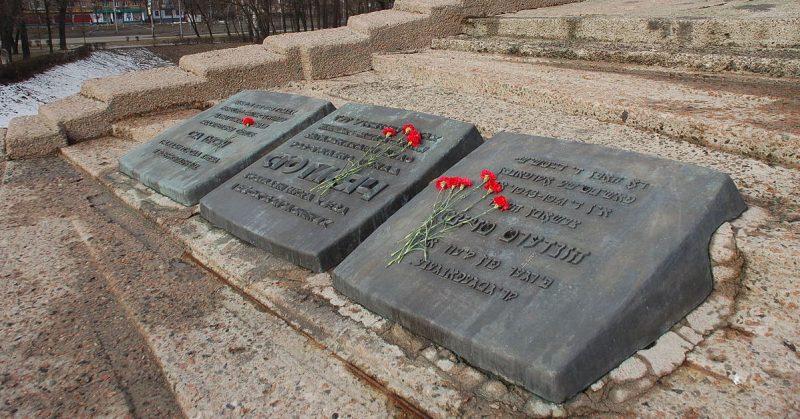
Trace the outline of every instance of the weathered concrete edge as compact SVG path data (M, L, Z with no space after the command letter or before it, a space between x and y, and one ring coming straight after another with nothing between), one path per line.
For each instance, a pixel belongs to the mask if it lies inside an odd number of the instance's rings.
M698 118L639 107L630 108L586 100L548 90L531 87L523 83L511 84L501 80L494 80L467 72L453 71L432 70L423 62L407 60L396 54L375 54L373 58L373 66L376 72L393 78L417 81L424 80L424 83L453 90L477 94L488 94L504 97L506 101L562 111L572 115L588 116L603 122L621 123L709 147L757 159L769 163L775 163L792 168L800 168L800 155L796 152L800 144L800 136L751 126L744 126L706 118Z
M497 36L467 38L458 35L451 37L433 39L431 49L450 50L477 53L503 54L516 56L574 60L614 62L624 64L657 65L663 67L676 67L694 71L717 73L729 72L734 73L764 75L772 77L800 77L800 59L787 59L774 57L754 57L743 55L737 50L708 52L689 49L678 53L631 45L621 45L617 43L602 43L590 41L564 43L556 44L550 40L543 42L529 42L525 38Z
M682 45L699 47L720 46L764 47L794 47L800 44L800 33L796 29L800 23L797 17L762 18L756 19L722 18L697 18L675 17L665 18L587 15L585 16L533 17L500 16L471 19L466 22L465 32L470 35L501 35L570 40L586 40L614 42L633 42L649 44L659 44Z

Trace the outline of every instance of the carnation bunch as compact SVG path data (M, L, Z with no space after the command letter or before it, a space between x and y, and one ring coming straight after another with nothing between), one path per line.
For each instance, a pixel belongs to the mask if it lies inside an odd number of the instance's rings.
M398 132L395 128L389 127L385 127L382 131L385 141L379 142L374 145L367 150L362 158L358 160L354 159L348 160L347 165L331 178L324 181L311 189L311 191L318 192L322 195L339 183L351 176L365 169L373 166L384 156L391 158L398 156L404 152L409 148L417 148L421 143L422 137L419 131L411 124L406 124L401 127L401 132L405 137L405 141L395 140L390 140L398 136ZM402 145L400 149L396 147Z
M503 191L503 186L497 182L497 175L488 170L483 170L480 174L481 184L476 184L469 178L456 176L452 177L442 176L434 181L434 187L439 191L433 205L429 216L414 230L405 236L402 246L391 254L391 259L386 267L402 262L405 256L415 251L423 251L423 259L427 259L427 251L428 243L441 238L452 229L474 222L492 210L507 211L511 205L506 197L498 194ZM488 209L476 215L467 214L477 205L491 194L495 194ZM473 194L483 189L483 194L476 200L469 199ZM468 201L473 201L463 209L457 209Z

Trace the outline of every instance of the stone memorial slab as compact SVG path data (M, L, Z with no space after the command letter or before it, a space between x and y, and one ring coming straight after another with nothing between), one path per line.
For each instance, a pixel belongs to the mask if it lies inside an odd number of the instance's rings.
M169 198L188 206L196 204L200 198L264 154L295 134L334 110L333 104L326 101L298 95L261 91L243 91L237 94L182 123L163 132L150 141L134 149L119 159L119 170ZM255 123L250 126L243 125L242 120L249 115Z
M387 265L391 253L401 246L405 237L426 218L440 193L431 186L393 215L333 271L334 287L364 306L455 352L473 365L516 382L550 401L561 402L587 387L639 349L651 343L705 299L713 288L708 247L712 233L725 221L738 216L746 207L733 182L726 174L687 164L584 143L504 133L499 134L447 171L447 175L477 178L484 168L495 172L511 207L505 213L491 207L491 197L475 194L476 207L467 209L468 200L452 215L468 209L463 224L448 218L455 227L427 242L427 256L420 249L406 255L399 264Z
M210 193L200 201L201 215L209 221L248 242L314 271L322 271L337 264L379 225L435 177L481 144L482 138L473 125L443 117L397 109L358 104L347 104L287 141ZM393 156L384 156L373 165L345 179L332 189L323 192L316 188L327 179L331 179L351 162L361 161L369 150L387 143L381 131L385 126L399 129L406 123L413 124L421 134L421 146L400 152L403 135L391 139L397 146Z

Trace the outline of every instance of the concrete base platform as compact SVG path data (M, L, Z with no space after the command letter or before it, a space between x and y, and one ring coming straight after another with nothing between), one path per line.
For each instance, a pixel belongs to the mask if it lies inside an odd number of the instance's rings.
M762 205L765 209L753 208L715 239L713 255L715 276L729 279L719 285L714 297L659 340L654 347L641 352L576 397L560 405L549 404L517 387L493 378L460 361L456 356L374 315L334 291L328 274L314 275L245 244L198 218L193 208L183 208L114 172L113 167L100 172L98 179L121 200L158 225L184 246L194 259L273 312L376 383L383 392L414 411L434 416L510 415L516 413L537 416L593 414L627 412L643 416L668 413L780 415L792 411L793 381L768 378L763 369L782 374L796 374L800 369L785 342L798 341L792 325L800 322L786 305L792 302L780 297L773 309L773 298L794 289L788 280L799 273L789 262L800 253L796 224L780 221L797 217L800 176L795 169L768 166L758 161L667 139L663 136L556 111L531 109L495 98L382 79L370 73L327 81L295 84L285 90L322 97L366 102L387 106L400 106L474 121L486 136L503 129L595 142L699 164L730 173L752 207ZM80 167L90 167L94 158L89 149L65 155ZM756 291L753 280L774 291ZM755 349L770 354L768 362L755 354ZM725 350L724 361L715 355ZM656 381L670 385L653 387Z

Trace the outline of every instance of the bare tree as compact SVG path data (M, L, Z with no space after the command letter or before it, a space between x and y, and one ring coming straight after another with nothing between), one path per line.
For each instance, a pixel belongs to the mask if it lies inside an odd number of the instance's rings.
M43 0L43 4L45 11L45 19L47 28L48 38L48 43L49 51L51 54L54 52L52 38L52 32L50 14L51 0Z
M23 59L27 59L31 57L30 46L26 23L24 17L24 8L22 0L16 0L18 13L18 17L17 24L20 35L22 46Z
M58 22L59 40L59 49L63 50L67 50L66 33L66 13L69 1L67 0L58 0L58 14L57 18Z
M180 0L183 2L184 8L187 12L189 22L197 38L201 38L201 37L197 28L196 17L194 10L194 6L195 2L192 0Z
M15 6L12 1L5 0L0 3L0 43L2 43L2 49L6 51L9 60L12 60L14 39L14 22L16 14Z

